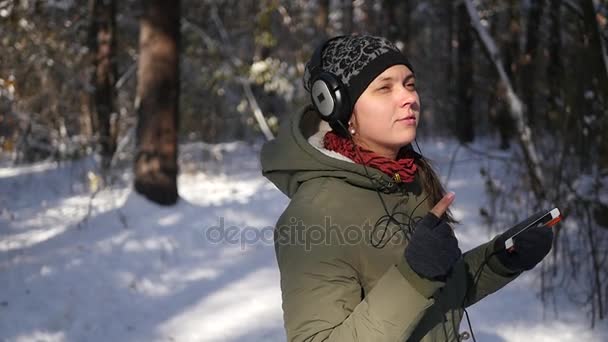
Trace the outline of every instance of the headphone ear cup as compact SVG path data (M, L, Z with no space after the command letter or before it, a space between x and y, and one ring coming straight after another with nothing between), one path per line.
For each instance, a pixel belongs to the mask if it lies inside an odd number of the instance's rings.
M311 100L315 108L320 114L322 119L329 122L341 121L344 125L347 122L350 116L350 104L346 90L346 89L338 79L330 73L322 72L312 81L311 92Z
M321 116L321 118L327 121L331 121L335 116L336 108L338 104L336 103L333 84L327 80L322 74L312 82L311 93L311 100L315 108Z

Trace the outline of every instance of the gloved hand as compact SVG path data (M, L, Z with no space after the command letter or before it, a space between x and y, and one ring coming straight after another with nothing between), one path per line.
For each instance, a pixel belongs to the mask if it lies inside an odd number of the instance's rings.
M404 252L405 258L411 269L421 277L433 280L445 281L453 266L462 254L458 246L458 242L449 224L444 221L439 219L447 209L454 197L453 193L449 193L422 219L416 224L415 229Z
M515 272L519 272L532 269L548 254L551 249L553 240L553 232L551 228L545 227L533 227L521 233L514 238L514 244L515 248L510 252L505 249L505 241L529 223L541 217L545 212L539 212L523 222L511 228L504 233L496 240L494 246L496 255L499 261L507 268Z

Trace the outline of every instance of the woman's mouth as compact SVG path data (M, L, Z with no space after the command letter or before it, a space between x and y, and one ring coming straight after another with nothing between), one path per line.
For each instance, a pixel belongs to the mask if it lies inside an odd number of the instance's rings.
M405 124L406 125L411 126L415 126L416 124L416 117L412 115L413 116L408 116L397 120L397 122L400 122Z

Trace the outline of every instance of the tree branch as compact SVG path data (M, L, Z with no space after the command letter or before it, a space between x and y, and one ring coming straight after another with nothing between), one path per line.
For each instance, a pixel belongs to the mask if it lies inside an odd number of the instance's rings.
M482 24L476 8L471 0L463 0L472 23L471 24L476 32L481 44L487 53L507 91L507 100L511 117L515 121L518 134L518 139L524 153L532 183L533 190L540 199L545 199L544 184L539 157L535 146L531 138L531 132L530 128L525 121L523 104L513 89L512 84L506 73L497 47L493 39Z
M114 86L116 90L119 90L124 84L128 80L134 75L137 68L137 64L138 58L136 57L132 64L129 67L117 81Z
M201 36L208 48L218 48L217 50L230 62L234 70L237 70L244 65L243 61L237 57L235 53L226 53L219 48L223 45L229 47L233 50L228 34L219 15L218 15L216 6L211 8L211 16L213 21L217 27L221 37L221 44L219 44L213 40L210 36L205 33L203 29L191 22L184 20L185 25L182 25L186 28L189 28ZM253 115L266 139L271 140L275 138L267 123L263 113L253 93L251 86L251 82L248 79L241 77L236 78L242 86L246 97L252 111Z

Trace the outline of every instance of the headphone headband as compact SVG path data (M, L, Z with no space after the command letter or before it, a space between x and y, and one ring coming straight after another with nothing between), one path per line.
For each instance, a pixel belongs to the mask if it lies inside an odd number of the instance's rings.
M322 65L322 56L323 52L330 42L342 38L346 37L346 35L340 35L331 38L327 40L321 44L317 46L311 57L309 64L309 72L311 76L311 80L315 78L320 72L324 72Z
M345 135L349 134L346 128L348 120L350 119L351 111L347 89L342 83L340 79L332 73L322 69L322 55L324 50L331 41L345 37L346 36L340 35L327 40L316 48L309 63L310 82L309 87L311 95L311 100L313 105L323 120L327 121L334 130Z

